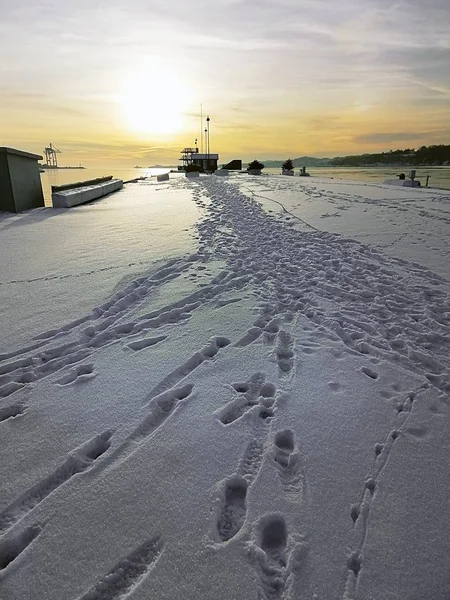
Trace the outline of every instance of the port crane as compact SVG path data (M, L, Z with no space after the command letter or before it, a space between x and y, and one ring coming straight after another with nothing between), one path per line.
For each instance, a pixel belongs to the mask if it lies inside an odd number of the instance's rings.
M61 151L55 147L54 147L51 142L48 147L44 148L44 152L46 160L46 166L49 168L58 168L57 161L57 153L61 153Z

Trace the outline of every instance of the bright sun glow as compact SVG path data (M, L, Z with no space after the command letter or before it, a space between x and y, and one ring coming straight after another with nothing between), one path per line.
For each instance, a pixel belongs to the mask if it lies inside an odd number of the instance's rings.
M127 79L122 99L125 119L127 126L132 130L139 133L164 134L175 134L183 127L183 113L187 108L190 96L189 89L174 73L159 66L153 66L142 70Z

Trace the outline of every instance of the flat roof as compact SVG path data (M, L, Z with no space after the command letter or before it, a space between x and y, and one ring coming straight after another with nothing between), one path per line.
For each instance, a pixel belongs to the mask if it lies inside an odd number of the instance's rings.
M194 160L198 160L198 159L202 160L211 159L217 159L219 158L219 154L215 153L211 153L207 154L203 153L194 153L191 158Z
M42 156L35 154L8 147L0 147L0 153L10 154L14 154L17 155L36 160L42 160L43 158Z

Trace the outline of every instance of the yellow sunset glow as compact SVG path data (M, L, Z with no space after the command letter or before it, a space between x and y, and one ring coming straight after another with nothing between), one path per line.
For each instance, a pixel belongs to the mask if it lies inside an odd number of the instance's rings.
M177 133L183 128L184 122L183 114L187 109L188 103L191 95L187 85L175 74L165 69L161 66L153 66L141 70L135 73L125 81L124 92L121 100L126 127L131 131L138 134L159 134L168 135Z
M438 0L427 4L427 19L418 0L366 2L346 0L338 5L332 0L301 3L285 0L264 3L264 9L252 13L249 3L224 0L214 2L214 18L204 19L206 3L175 0L169 5L138 0L130 4L109 0L106 13L94 3L25 3L31 10L20 10L21 3L6 3L0 24L0 48L8 59L0 63L0 144L40 154L49 141L62 151L61 164L106 165L177 164L180 150L203 137L206 115L210 115L210 151L218 152L223 163L238 157L245 161L307 156L340 156L450 143L449 2ZM52 5L51 19L39 4ZM45 59L36 62L36 47Z

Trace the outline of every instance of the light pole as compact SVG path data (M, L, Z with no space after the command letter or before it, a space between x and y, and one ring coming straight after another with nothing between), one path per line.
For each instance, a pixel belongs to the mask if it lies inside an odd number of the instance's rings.
M207 125L207 130L206 128L207 134L207 166L209 172L209 164L210 144L210 118L208 114L206 121Z
M202 102L200 105L200 116L201 126L200 131L201 135L200 152L203 153L203 117Z

